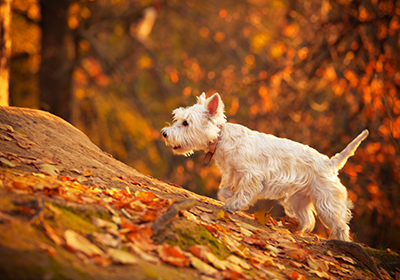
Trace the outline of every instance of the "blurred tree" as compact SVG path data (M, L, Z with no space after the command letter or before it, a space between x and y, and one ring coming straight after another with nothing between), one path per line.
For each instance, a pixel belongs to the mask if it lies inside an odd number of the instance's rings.
M0 106L8 106L9 102L9 73L10 67L11 45L10 31L11 15L11 0L0 0Z
M76 36L71 30L68 25L68 9L71 3L71 0L40 0L41 19L40 23L41 33L41 62L39 74L40 107L70 122L73 105L72 76L75 67L76 49Z

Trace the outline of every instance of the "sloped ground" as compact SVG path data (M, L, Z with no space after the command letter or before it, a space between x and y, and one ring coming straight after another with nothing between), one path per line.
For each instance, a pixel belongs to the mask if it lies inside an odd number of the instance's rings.
M143 175L106 154L93 144L87 137L74 127L53 115L40 111L0 106L0 279L241 279L364 279L389 278L400 279L400 256L389 250L380 251L356 244L322 239L312 234L298 235L289 231L296 226L296 221L287 219L278 223L263 210L251 215L241 212L229 215L220 210L221 203L217 201Z

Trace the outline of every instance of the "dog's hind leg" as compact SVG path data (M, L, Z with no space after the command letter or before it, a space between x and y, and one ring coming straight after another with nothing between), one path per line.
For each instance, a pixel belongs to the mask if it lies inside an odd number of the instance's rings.
M350 229L348 224L352 216L351 212L352 202L347 197L347 192L344 186L337 180L335 183L328 180L324 180L324 187L320 187L318 193L314 195L315 204L314 205L317 213L321 221L331 232L331 238L345 241L349 241L349 231Z
M296 192L288 197L282 204L285 208L285 212L289 217L293 217L297 218L299 222L299 226L298 231L301 232L309 232L313 230L315 226L315 219L314 212L315 212L313 204L310 198L304 190L305 189L301 189Z

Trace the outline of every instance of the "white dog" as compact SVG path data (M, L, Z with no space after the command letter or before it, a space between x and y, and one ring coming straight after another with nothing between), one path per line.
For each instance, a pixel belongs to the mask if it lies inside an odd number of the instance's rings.
M314 149L300 143L251 130L239 124L227 123L224 113L224 106L218 93L208 98L203 93L198 99L197 104L187 108L179 108L173 111L173 125L162 129L166 144L172 146L174 153L190 156L194 150L203 150L207 152L206 161L210 160L213 155L217 166L222 174L218 197L221 201L225 201L224 210L231 213L242 209L246 209L260 198L273 199L280 199L287 215L299 219L299 232L314 230L315 222L314 214L318 215L325 226L330 229L332 233L331 238L349 241L349 228L348 224L351 218L352 203L347 196L347 191L338 178L338 172L345 164L348 158L353 155L359 144L369 135L366 129L340 153L330 159L325 155L321 154Z

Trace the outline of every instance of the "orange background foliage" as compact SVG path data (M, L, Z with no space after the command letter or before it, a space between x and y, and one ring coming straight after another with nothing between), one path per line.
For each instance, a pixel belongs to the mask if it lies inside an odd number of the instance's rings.
M174 1L80 0L71 2L64 16L72 38L68 63L73 62L71 109L70 122L89 136L93 142L112 155L144 173L206 195L215 196L220 176L219 172L214 165L203 166L201 152L189 158L175 156L163 143L159 132L171 119L171 111L179 106L187 106L193 104L197 95L204 91L209 95L218 91L225 102L228 120L246 125L250 128L307 144L330 157L340 151L364 128L369 128L370 135L343 169L340 176L355 206L351 227L356 239L372 246L389 246L400 249L400 217L400 74L399 65L400 35L400 2L368 0L313 1L307 0L195 1ZM46 108L39 97L38 72L41 66L41 7L37 0L14 0L12 20L12 55L10 89L10 105L37 108Z

